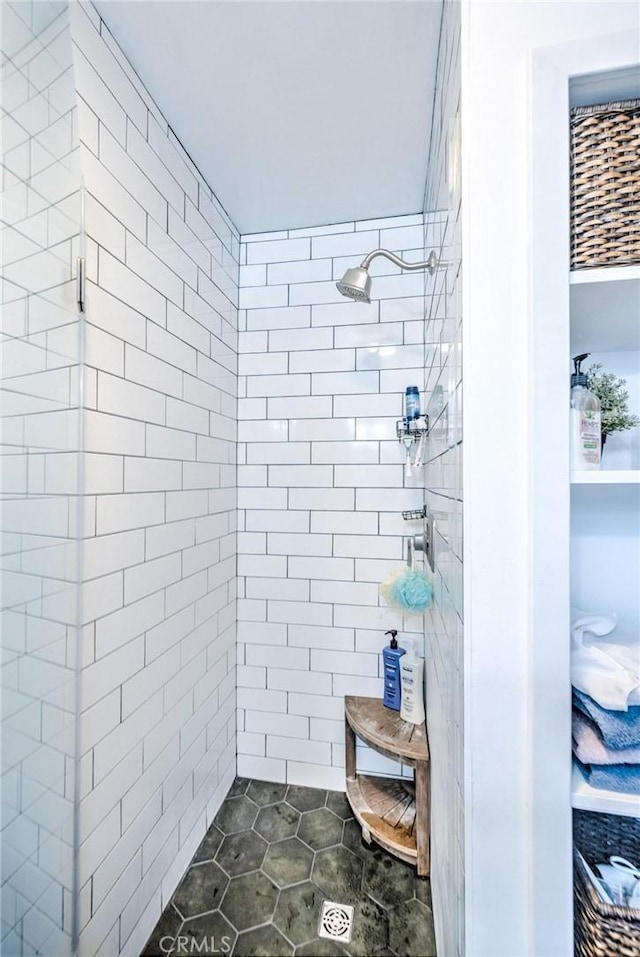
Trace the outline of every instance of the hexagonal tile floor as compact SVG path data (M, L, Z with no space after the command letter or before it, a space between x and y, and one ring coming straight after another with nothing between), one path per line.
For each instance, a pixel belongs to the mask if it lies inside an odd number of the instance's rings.
M377 957L436 957L429 880L417 878L414 869L387 854L374 844L367 846L361 839L360 829L342 793L237 778L146 946L141 957L184 957L191 954L227 954L231 957ZM355 907L352 941L347 945L317 938L320 908L325 898Z

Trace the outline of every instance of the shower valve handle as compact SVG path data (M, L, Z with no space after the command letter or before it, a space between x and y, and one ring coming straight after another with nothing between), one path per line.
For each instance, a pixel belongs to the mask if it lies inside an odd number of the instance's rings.
M409 536L407 540L407 564L409 568L413 568L414 566L415 551L425 552L426 549L425 544L425 537L422 533L418 535Z

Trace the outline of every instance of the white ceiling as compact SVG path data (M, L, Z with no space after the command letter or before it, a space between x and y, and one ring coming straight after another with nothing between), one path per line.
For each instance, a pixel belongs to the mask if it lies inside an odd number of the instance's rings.
M247 233L417 212L422 210L442 0L99 0L97 8L177 134L241 232Z

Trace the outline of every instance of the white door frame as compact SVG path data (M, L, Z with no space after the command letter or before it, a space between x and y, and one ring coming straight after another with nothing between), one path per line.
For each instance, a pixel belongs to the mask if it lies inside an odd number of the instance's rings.
M569 79L584 74L621 69L639 61L638 32L628 31L536 51L531 62L531 223L529 424L531 443L530 486L530 658L529 679L530 817L529 822L531 954L537 957L556 957L573 954L570 713L569 602L570 586L570 494L568 402L569 332Z

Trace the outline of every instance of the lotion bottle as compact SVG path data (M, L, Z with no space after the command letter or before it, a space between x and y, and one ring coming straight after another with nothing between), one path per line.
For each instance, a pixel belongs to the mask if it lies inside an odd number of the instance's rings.
M412 640L406 653L400 661L401 697L401 718L409 723L420 724L425 720L424 697L424 661L418 655L413 641Z
M384 695L383 702L384 706L396 711L400 711L401 701L400 676L399 664L401 657L405 655L405 649L398 647L397 636L397 630L393 629L384 633L392 635L389 647L383 650L384 674Z
M581 364L589 353L574 357L574 372L571 377L571 470L596 470L600 468L601 460L601 412L599 398L587 388L587 375L581 371Z

